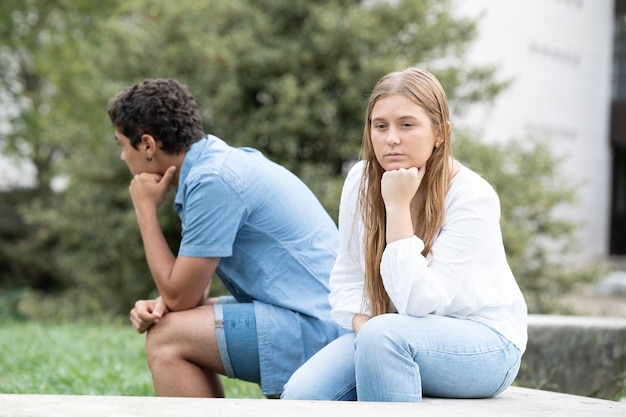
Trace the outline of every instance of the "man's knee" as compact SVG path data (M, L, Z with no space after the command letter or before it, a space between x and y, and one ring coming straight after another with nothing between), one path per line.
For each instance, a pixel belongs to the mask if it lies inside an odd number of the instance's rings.
M222 364L215 336L215 327L208 324L214 321L211 308L200 307L195 309L178 312L171 312L162 317L160 321L149 329L146 338L146 353L149 365L167 364L182 360L199 364L209 369L222 373Z
M165 359L171 355L175 354L175 344L181 338L176 333L177 329L175 313L167 313L159 322L155 324L147 331L146 340L146 354L148 362L151 363L158 359Z

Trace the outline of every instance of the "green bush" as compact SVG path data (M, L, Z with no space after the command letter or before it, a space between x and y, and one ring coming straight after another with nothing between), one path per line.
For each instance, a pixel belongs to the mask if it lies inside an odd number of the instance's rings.
M107 314L125 315L136 299L154 295L154 288L146 263L128 191L129 173L113 140L113 130L106 115L107 99L125 87L149 77L174 77L189 86L201 109L205 129L234 145L257 147L273 160L292 170L309 184L332 215L336 215L343 163L359 155L362 120L368 92L382 74L412 65L430 67L444 83L449 97L460 106L488 100L504 88L491 66L466 65L462 57L477 33L476 21L457 15L451 0L402 0L390 2L316 0L312 1L135 0L57 1L0 1L0 15L6 17L0 27L0 97L17 105L9 129L0 131L0 151L34 163L37 179L30 197L7 207L22 218L30 233L0 246L0 289L13 288L14 283L42 291L28 294L28 314L36 315L33 297L42 299L42 308L55 300L65 305L58 314L85 317ZM161 218L164 234L175 251L181 234L169 202L164 205ZM51 179L67 178L67 189L53 191Z

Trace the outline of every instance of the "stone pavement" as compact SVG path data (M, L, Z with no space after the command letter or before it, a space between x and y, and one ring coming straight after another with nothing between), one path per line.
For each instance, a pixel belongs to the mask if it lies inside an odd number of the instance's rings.
M597 417L626 416L626 403L517 387L512 387L494 399L468 400L426 399L422 404L400 403L329 402L309 401L289 401L258 399L194 399L117 396L34 395L0 394L0 417L134 417L138 416L161 417L197 417L201 416L240 417L311 417L315 416L366 417L370 416L417 417L421 416L454 417L463 416L496 417L519 416L564 417Z

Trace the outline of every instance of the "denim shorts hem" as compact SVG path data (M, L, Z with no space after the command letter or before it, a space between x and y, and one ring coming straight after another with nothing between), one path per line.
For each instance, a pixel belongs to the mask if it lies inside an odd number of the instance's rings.
M224 327L224 322L223 309L221 304L214 304L215 327L215 331L218 348L221 359L226 375L230 378L235 378L234 372L228 351Z
M228 299L214 305L216 337L219 352L224 368L226 376L260 384L260 369L259 350L255 309L253 303L238 303Z

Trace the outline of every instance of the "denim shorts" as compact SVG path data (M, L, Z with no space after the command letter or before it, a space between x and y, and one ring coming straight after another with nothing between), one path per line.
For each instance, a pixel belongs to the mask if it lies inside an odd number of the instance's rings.
M219 351L226 374L229 378L235 378L255 383L260 383L259 353L254 305L250 303L238 303L231 297L220 297L219 304L214 305L216 336Z

